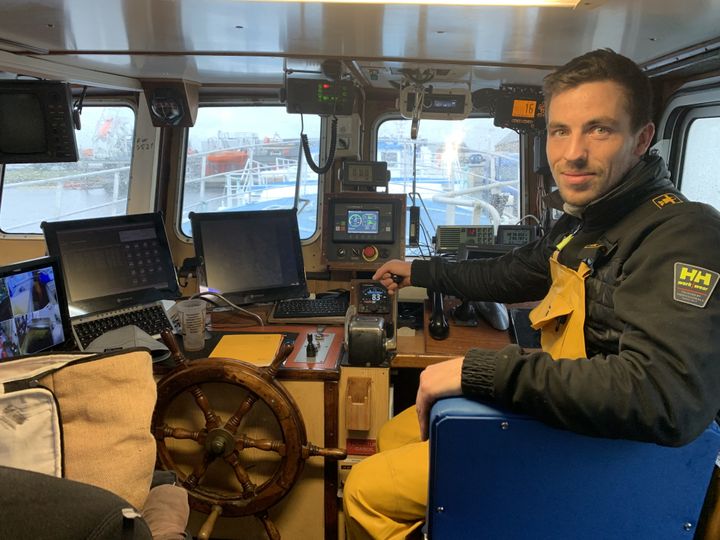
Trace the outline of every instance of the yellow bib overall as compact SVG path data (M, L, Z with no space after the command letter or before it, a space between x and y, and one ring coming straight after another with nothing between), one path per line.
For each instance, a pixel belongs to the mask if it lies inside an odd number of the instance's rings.
M585 358L586 354L584 335L585 307L585 280L591 272L590 268L584 261L580 263L577 272L563 265L557 260L560 250L560 245L550 259L550 265L552 284L550 289L546 296L538 306L531 311L530 318L532 328L541 330L541 339L542 349L556 359L564 358L568 359Z

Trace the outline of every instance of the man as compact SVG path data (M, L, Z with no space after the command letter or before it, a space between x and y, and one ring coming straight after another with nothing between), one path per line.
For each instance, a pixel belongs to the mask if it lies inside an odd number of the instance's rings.
M690 442L706 428L720 408L720 366L714 350L720 342L720 293L713 293L720 274L720 214L705 204L687 202L671 183L661 158L646 155L654 135L650 81L632 61L609 50L598 50L574 59L544 80L547 121L547 156L558 189L550 199L565 212L545 237L497 259L448 264L441 261L392 261L379 268L375 275L393 294L400 287L412 284L464 298L505 302L543 300L530 316L534 326L542 329L543 352L526 353L514 344L499 351L472 349L464 356L430 366L421 374L415 409L402 412L383 427L378 440L380 452L355 466L345 485L344 502L349 538L402 539L422 525L427 501L428 448L426 441L429 408L438 398L462 394L535 416L551 425L594 436L632 439L673 446Z

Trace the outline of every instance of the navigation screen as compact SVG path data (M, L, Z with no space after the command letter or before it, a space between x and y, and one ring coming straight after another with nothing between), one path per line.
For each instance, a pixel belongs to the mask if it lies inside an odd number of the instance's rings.
M348 210L347 217L347 234L378 234L379 230L379 210Z

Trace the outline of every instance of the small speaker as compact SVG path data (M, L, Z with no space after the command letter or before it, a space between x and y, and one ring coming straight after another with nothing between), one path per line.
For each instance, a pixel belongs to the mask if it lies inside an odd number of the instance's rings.
M187 81L154 80L142 81L143 88L153 125L157 127L193 127L197 116L198 106L199 84Z

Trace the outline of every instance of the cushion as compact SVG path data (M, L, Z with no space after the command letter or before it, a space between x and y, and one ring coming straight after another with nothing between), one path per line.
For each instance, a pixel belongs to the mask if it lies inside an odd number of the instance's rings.
M64 478L94 485L115 493L140 510L149 494L155 461L156 449L155 441L150 431L151 420L156 398L156 386L153 378L151 356L147 351L133 351L97 357L71 364L40 379L40 383L54 393L59 405L63 437Z
M62 450L60 425L56 403L53 394L44 388L27 388L7 393L0 392L0 465L41 473L57 477L62 476Z

